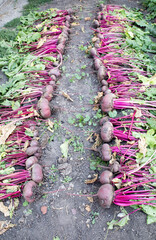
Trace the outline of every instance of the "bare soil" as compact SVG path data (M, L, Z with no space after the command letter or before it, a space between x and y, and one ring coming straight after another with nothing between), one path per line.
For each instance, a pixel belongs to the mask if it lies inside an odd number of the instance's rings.
M98 182L88 185L83 182L88 178L93 178L95 173L99 173L102 171L94 171L90 169L90 158L96 158L98 155L87 149L91 147L93 143L87 140L89 129L98 133L99 129L99 125L94 127L86 125L82 128L69 124L68 119L75 117L79 113L84 116L87 115L94 117L95 113L90 102L100 89L96 74L93 68L93 62L84 51L80 50L79 46L89 43L93 34L92 27L93 20L98 10L98 0L64 0L54 0L49 4L45 4L41 9L53 8L66 9L71 8L75 10L75 17L74 22L78 22L79 25L71 27L71 34L64 54L63 69L62 76L59 81L60 83L57 90L55 98L51 101L51 106L56 108L51 118L51 122L55 119L61 123L52 141L47 140L53 134L41 128L41 145L43 149L43 154L40 162L44 167L44 180L39 192L37 194L37 200L28 206L23 207L24 198L20 198L20 204L11 221L11 222L17 225L0 236L0 240L37 240L41 239L50 240L57 236L61 240L89 240L93 239L98 240L104 239L115 240L127 239L125 240L154 240L156 228L154 224L146 225L146 217L144 213L140 212L131 215L129 223L121 229L116 228L107 232L107 222L112 220L116 213L120 212L120 208L114 205L109 209L102 209L99 205L97 198L91 203L87 197L83 197L67 195L66 193L85 194L96 193L100 185ZM74 147L70 144L67 160L62 158L60 146L66 139L70 139L73 137L79 138L79 151L74 151ZM107 3L124 5L132 7L139 7L139 2L127 0L111 1ZM85 71L85 75L82 79L71 82L72 77L76 73L80 74ZM68 93L74 102L68 100L61 95L62 91ZM66 188L66 191L59 191L54 194L50 193L43 197L43 193ZM47 213L43 214L41 211L41 206L47 206ZM50 169L53 164L57 170L55 172ZM133 211L131 208L126 208L129 213ZM97 212L99 215L94 220L94 216ZM86 65L86 69L81 69L82 65ZM90 17L90 20L85 21L85 17ZM4 218L0 212L0 220ZM68 177L73 178L70 182ZM65 165L60 164L65 163Z

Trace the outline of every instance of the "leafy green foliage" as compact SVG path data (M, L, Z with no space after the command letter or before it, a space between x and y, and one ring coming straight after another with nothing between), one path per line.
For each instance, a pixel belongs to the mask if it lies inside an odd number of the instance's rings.
M116 226L122 227L126 225L127 224L129 220L129 216L126 210L124 209L126 208L121 207L121 209L120 207L121 211L118 215L118 217L122 218L118 220L113 219L111 222L107 222L108 228L110 230L111 230Z
M147 10L150 14L151 15L147 17L150 19L154 19L156 16L156 0L142 0L143 5Z

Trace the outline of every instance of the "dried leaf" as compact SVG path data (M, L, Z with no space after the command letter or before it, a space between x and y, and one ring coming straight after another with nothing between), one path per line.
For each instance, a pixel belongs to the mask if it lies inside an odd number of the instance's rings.
M95 139L95 142L92 147L93 150L97 150L97 146L98 148L102 143L102 141L99 135L100 134L95 133L94 135Z
M97 41L99 38L98 39L95 35L92 39L92 41L93 43Z
M29 145L29 141L27 139L26 142L25 141L23 151L25 152L27 149Z
M120 141L117 137L115 140L115 144L119 149L120 147L121 139Z
M53 128L55 123L53 122L49 119L47 121L48 128L47 129L51 132L53 133L54 132Z
M38 43L37 48L37 49L41 47L44 43L45 41L46 43L47 37L45 35L42 39L41 37Z
M90 212L91 210L90 206L88 205L85 206L86 211Z
M99 110L99 105L97 104L98 105L94 105L93 110L95 111Z
M85 180L86 185L87 184L91 184L95 182L98 178L98 174L94 174L95 177L93 179L89 179Z
M70 24L72 25L70 26L79 26L81 24L78 22L74 22Z
M140 153L142 153L144 157L145 157L147 150L147 146L146 139L142 136L140 136L140 139L138 141L138 147L140 151Z
M10 212L7 206L4 205L3 202L0 202L0 213L1 211L4 215L6 217L10 215Z
M62 91L62 95L69 100L73 102L73 100L67 93L63 92Z
M0 145L3 144L5 144L5 142L10 135L12 134L16 127L16 125L11 122L12 123L9 123L5 125L0 126Z
M51 32L56 32L60 30L53 25L50 29Z
M92 19L89 17L85 17L85 21L90 21Z
M103 97L103 92L98 92L98 94L94 99L94 103L96 104L100 102L102 97Z
M92 142L93 138L92 137L94 133L91 133L87 139L87 141L91 140Z
M120 189L122 181L120 180L122 179L114 178L112 181L117 188L118 189Z
M15 224L13 224L8 221L0 221L0 235L1 235L9 229L15 226Z
M94 199L93 201L93 197L88 197L86 198L90 201L89 202L93 203Z
M84 26L82 26L81 29L83 33L85 33Z

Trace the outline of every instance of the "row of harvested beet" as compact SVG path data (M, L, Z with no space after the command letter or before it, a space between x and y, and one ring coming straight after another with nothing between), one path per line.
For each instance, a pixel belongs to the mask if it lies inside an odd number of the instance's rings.
M62 62L62 54L63 54L66 42L68 40L70 31L69 27L70 27L71 18L70 14L71 12L69 9L68 13L65 9L65 18L63 17L64 24L62 32L59 34L57 43L56 48L55 54L58 53L57 57L56 59L60 61L60 63L56 62L57 63L53 62L53 66L48 72L48 74L51 79L48 83L43 89L42 92L43 92L37 104L37 110L41 117L45 119L49 118L51 116L52 112L50 105L54 92L56 89L57 84L56 83L61 74L59 68L61 66ZM23 195L26 200L31 203L35 200L33 190L37 185L39 183L43 180L43 172L42 167L38 162L38 160L41 156L39 142L36 138L31 141L29 146L26 151L26 154L29 156L25 162L26 168L31 174L31 180L26 183L23 190ZM46 45L44 44L42 51L44 51L44 46L46 50ZM56 17L56 21L61 20Z
M128 85L133 84L133 78L128 74L133 71L131 62L131 58L127 59L127 56L124 56L124 51L120 47L120 43L124 41L123 35L124 31L124 27L123 23L130 20L120 18L120 16L114 16L113 11L121 9L123 7L111 5L102 6L101 11L97 14L97 18L94 22L94 26L96 27L94 38L92 40L94 44L94 48L91 49L90 53L94 60L94 66L97 71L97 75L98 79L101 84L101 88L104 96L102 97L100 105L102 112L107 113L115 109L121 109L130 108L134 109L134 113L132 115L128 115L124 117L113 119L105 117L100 120L101 130L101 138L103 141L101 152L103 161L109 162L108 170L103 171L100 176L100 181L102 185L99 189L97 195L102 206L106 208L109 208L113 202L118 205L123 206L135 205L132 201L134 197L135 191L130 191L137 186L141 186L139 177L144 178L145 169L143 173L140 170L139 175L136 174L138 169L134 158L138 145L138 140L133 136L131 131L133 130L141 132L147 132L143 128L136 127L132 124L138 120L134 120L136 112L136 107L141 110L141 106L127 98L116 99L119 95L115 96L115 88L119 89L120 86L124 88L123 96L127 97L127 93L125 89L130 90ZM123 163L116 160L116 156L113 156L113 148L108 143L112 141L113 137L124 142L121 148L125 154ZM130 181L129 177L124 176L124 172L120 171L127 168L127 172L134 174L134 184ZM122 186L122 180L123 182L123 186L131 186L131 188L125 187L118 190L116 190L115 180L119 188ZM123 145L128 141L134 141L133 146L129 145ZM144 71L135 68L139 73L145 75ZM113 94L109 88L109 83L114 90ZM137 88L143 86L136 80L137 84ZM114 152L117 156L117 146ZM128 163L125 167L126 158ZM141 120L145 122L144 116ZM132 153L129 157L125 157L127 155ZM135 170L131 171L131 164L133 169ZM135 91L132 86L133 94ZM142 107L146 108L146 104ZM124 146L126 150L124 151Z

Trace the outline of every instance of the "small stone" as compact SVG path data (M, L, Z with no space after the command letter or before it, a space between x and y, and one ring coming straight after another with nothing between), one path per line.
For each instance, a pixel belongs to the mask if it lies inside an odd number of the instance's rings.
M69 185L68 190L70 190L74 188L74 184L70 182Z
M41 209L42 214L45 215L47 212L47 206L42 206Z
M76 209L71 209L73 215L76 215L77 211L76 213Z
M89 174L87 178L90 179L93 177L90 175Z

